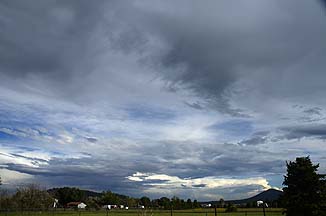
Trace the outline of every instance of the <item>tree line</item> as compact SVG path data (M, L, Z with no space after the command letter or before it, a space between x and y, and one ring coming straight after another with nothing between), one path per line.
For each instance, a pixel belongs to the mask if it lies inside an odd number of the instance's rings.
M12 194L5 190L0 190L0 210L22 210L20 211L36 209L41 210L47 210L52 209L56 198L58 201L57 208L66 208L68 202L84 202L87 206L87 208L97 210L106 205L120 205L127 206L130 208L137 208L143 205L145 208L162 209L183 209L200 208L200 203L196 200L187 199L186 201L175 196L171 198L166 197L162 197L158 199L151 199L148 197L144 196L140 198L135 198L114 193L110 191L104 191L100 193L82 190L74 187L68 187L56 188L48 190L39 186L34 184L31 184L18 188L16 192Z

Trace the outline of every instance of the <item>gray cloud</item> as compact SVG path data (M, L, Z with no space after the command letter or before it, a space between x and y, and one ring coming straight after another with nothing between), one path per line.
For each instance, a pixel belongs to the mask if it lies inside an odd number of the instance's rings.
M231 106L229 96L235 93L232 86L244 77L253 81L266 94L275 93L295 95L307 91L316 91L320 89L307 83L324 83L325 79L323 75L325 47L321 44L326 33L322 11L318 11L320 6L317 1L296 1L290 0L273 2L263 1L256 1L249 4L230 1L208 1L203 4L195 1L191 3L182 1L173 4L177 8L184 8L179 10L172 10L170 2L159 2L160 9L146 1L142 3L112 1L92 4L86 1L69 1L62 3L52 1L27 3L15 1L6 1L2 3L1 9L7 18L1 18L2 25L0 61L3 73L8 76L37 78L53 87L54 93L75 99L78 92L80 100L86 100L79 94L85 94L94 87L87 87L82 84L88 81L90 86L99 87L105 92L108 88L86 79L87 75L97 69L98 59L108 51L115 53L123 52L125 56L136 51L135 58L153 66L161 79L165 80L170 89L186 89L206 100L211 108L233 115L241 115L245 111ZM99 79L115 80L118 75L109 70L104 74L92 77ZM293 76L291 68L303 61L305 66L297 72L300 76ZM107 62L116 61L116 57L108 55ZM64 85L54 80L73 81ZM293 79L290 85L283 86L284 82L288 83L289 79ZM118 66L124 65L123 60L119 59ZM266 82L271 78L273 86ZM262 70L266 77L259 76ZM306 88L299 88L305 82ZM57 90L58 84L63 90ZM310 76L313 69L315 76ZM86 92L80 91L81 87ZM100 48L98 42L102 43ZM102 97L99 93L97 97Z
M196 109L201 110L205 109L197 102L193 103L185 102L186 105L190 107Z
M238 145L226 144L218 144L214 145L210 144L200 146L193 143L194 148L187 143L170 143L169 145L158 142L155 146L151 147L140 146L118 155L115 150L110 151L102 149L103 156L94 154L88 155L78 158L66 158L54 157L47 161L42 160L43 164L35 164L38 166L31 166L23 164L11 163L6 163L6 169L32 175L37 177L38 181L49 186L59 186L63 185L76 186L83 188L97 190L109 189L122 193L139 197L140 191L146 191L148 186L135 182L130 182L125 178L137 172L150 173L156 173L177 176L180 178L204 178L208 176L224 177L229 176L240 178L244 176L260 176L265 173L281 173L285 165L281 155L269 153L270 157L266 157L266 152L258 150L245 148ZM188 190L182 191L175 191L176 194L183 197L192 196ZM193 184L191 188L205 188L204 184ZM12 157L21 157L18 153ZM147 183L161 183L157 181L149 182ZM26 158L34 161L34 158Z
M268 140L268 136L266 136L270 133L267 131L259 131L261 132L257 132L252 135L249 139L242 140L242 141L238 143L240 144L251 145L257 145L266 143Z
M231 86L243 76L259 84L258 88L267 94L296 96L299 85L305 84L308 88L300 88L300 93L319 90L307 83L321 83L325 81L325 77L322 72L325 65L321 57L325 54L325 46L320 46L326 33L324 26L324 17L317 2L291 1L277 1L273 2L261 1L256 1L249 4L230 1L210 1L205 4L194 2L190 3L178 2L178 8L186 8L177 13L169 12L162 12L155 15L150 20L151 27L171 48L163 57L160 63L163 68L174 68L174 70L163 70L162 75L171 85L177 88L187 88L192 90L201 97L206 98L214 108L235 115L241 113L241 109L235 109L230 106L228 98ZM294 72L286 70L293 67L304 60L306 66L298 72L301 76L292 77ZM310 75L312 67L315 75L319 74L317 80ZM145 10L150 17L153 13L150 8L145 8ZM266 77L259 76L262 72ZM314 25L308 24L314 21ZM169 9L168 4L161 7L165 6ZM196 15L192 14L196 10ZM292 78L294 82L289 82Z
M96 4L90 4L85 1L71 1L59 2L50 0L48 1L35 1L31 3L16 1L2 1L0 9L3 15L1 19L1 49L0 58L2 73L21 78L35 73L39 76L48 76L51 78L57 78L62 81L70 78L72 72L77 71L73 68L90 60L87 48L88 44L91 43L91 35L102 15L101 8L104 2L99 2ZM81 73L88 71L85 67L84 70L77 70Z
M316 115L323 115L321 113L322 109L318 107L312 107L314 108L309 108L304 110L303 112L307 114Z
M249 139L241 141L240 144L253 145L263 144L265 143L267 139L264 137L254 136L256 137L253 137Z
M99 140L97 138L91 137L85 137L86 140L92 143L95 143Z
M293 0L264 0L242 1L229 0L200 2L196 1L99 1L95 4L88 1L71 0L60 2L52 0L27 2L10 0L0 2L0 125L2 129L1 146L9 145L19 147L24 152L30 152L29 146L61 152L47 159L34 158L15 152L9 155L12 161L0 161L10 170L30 174L53 186L68 185L101 190L107 188L136 195L147 188L143 184L129 183L125 178L137 172L165 174L182 178L216 176L246 176L283 175L285 159L308 152L294 145L287 149L287 140L309 137L318 141L326 138L323 111L326 105L321 99L325 93L325 68L326 44L325 12L319 1ZM75 158L66 157L72 151L87 152ZM33 125L40 125L46 129L44 133ZM246 117L238 121L234 116ZM244 193L240 188L234 194ZM231 192L226 188L222 193ZM309 120L316 124L306 124ZM18 160L28 161L22 164Z
M279 128L286 133L285 134L283 137L289 139L298 139L306 137L313 137L317 138L324 139L326 138L326 125L324 124L309 124L307 125L291 126Z

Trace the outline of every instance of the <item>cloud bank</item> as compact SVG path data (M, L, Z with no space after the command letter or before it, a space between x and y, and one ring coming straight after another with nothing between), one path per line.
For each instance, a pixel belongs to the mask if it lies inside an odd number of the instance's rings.
M94 4L88 1L72 0L60 2L52 0L27 2L11 0L0 2L0 174L6 187L14 187L25 181L35 181L48 187L57 186L74 186L101 191L107 189L128 195L157 197L164 194L208 200L218 197L231 198L242 198L270 187L281 187L286 160L292 160L298 156L310 155L313 160L320 163L322 172L326 171L325 146L325 85L326 26L325 9L322 1L288 0L218 1L162 1L158 0L98 1Z

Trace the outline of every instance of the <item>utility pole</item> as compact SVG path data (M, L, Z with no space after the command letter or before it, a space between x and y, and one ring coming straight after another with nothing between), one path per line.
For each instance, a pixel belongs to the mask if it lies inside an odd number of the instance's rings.
M265 202L263 202L263 215L266 216L265 209Z

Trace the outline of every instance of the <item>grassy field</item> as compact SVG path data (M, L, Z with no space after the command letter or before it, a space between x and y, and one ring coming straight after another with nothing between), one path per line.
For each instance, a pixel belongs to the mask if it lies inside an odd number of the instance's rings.
M71 210L63 211L48 211L44 212L40 211L26 212L28 211L20 212L1 212L0 215L3 216L47 216L108 216L167 216L171 216L171 212L167 210L146 210L140 211L142 210L114 210L107 212L105 210L95 211L77 211ZM236 212L226 213L224 209L218 209L217 215L226 216L263 216L263 212L262 209L240 209ZM214 209L197 209L193 210L177 210L173 211L172 216L214 216ZM282 209L266 209L266 216L282 216Z

